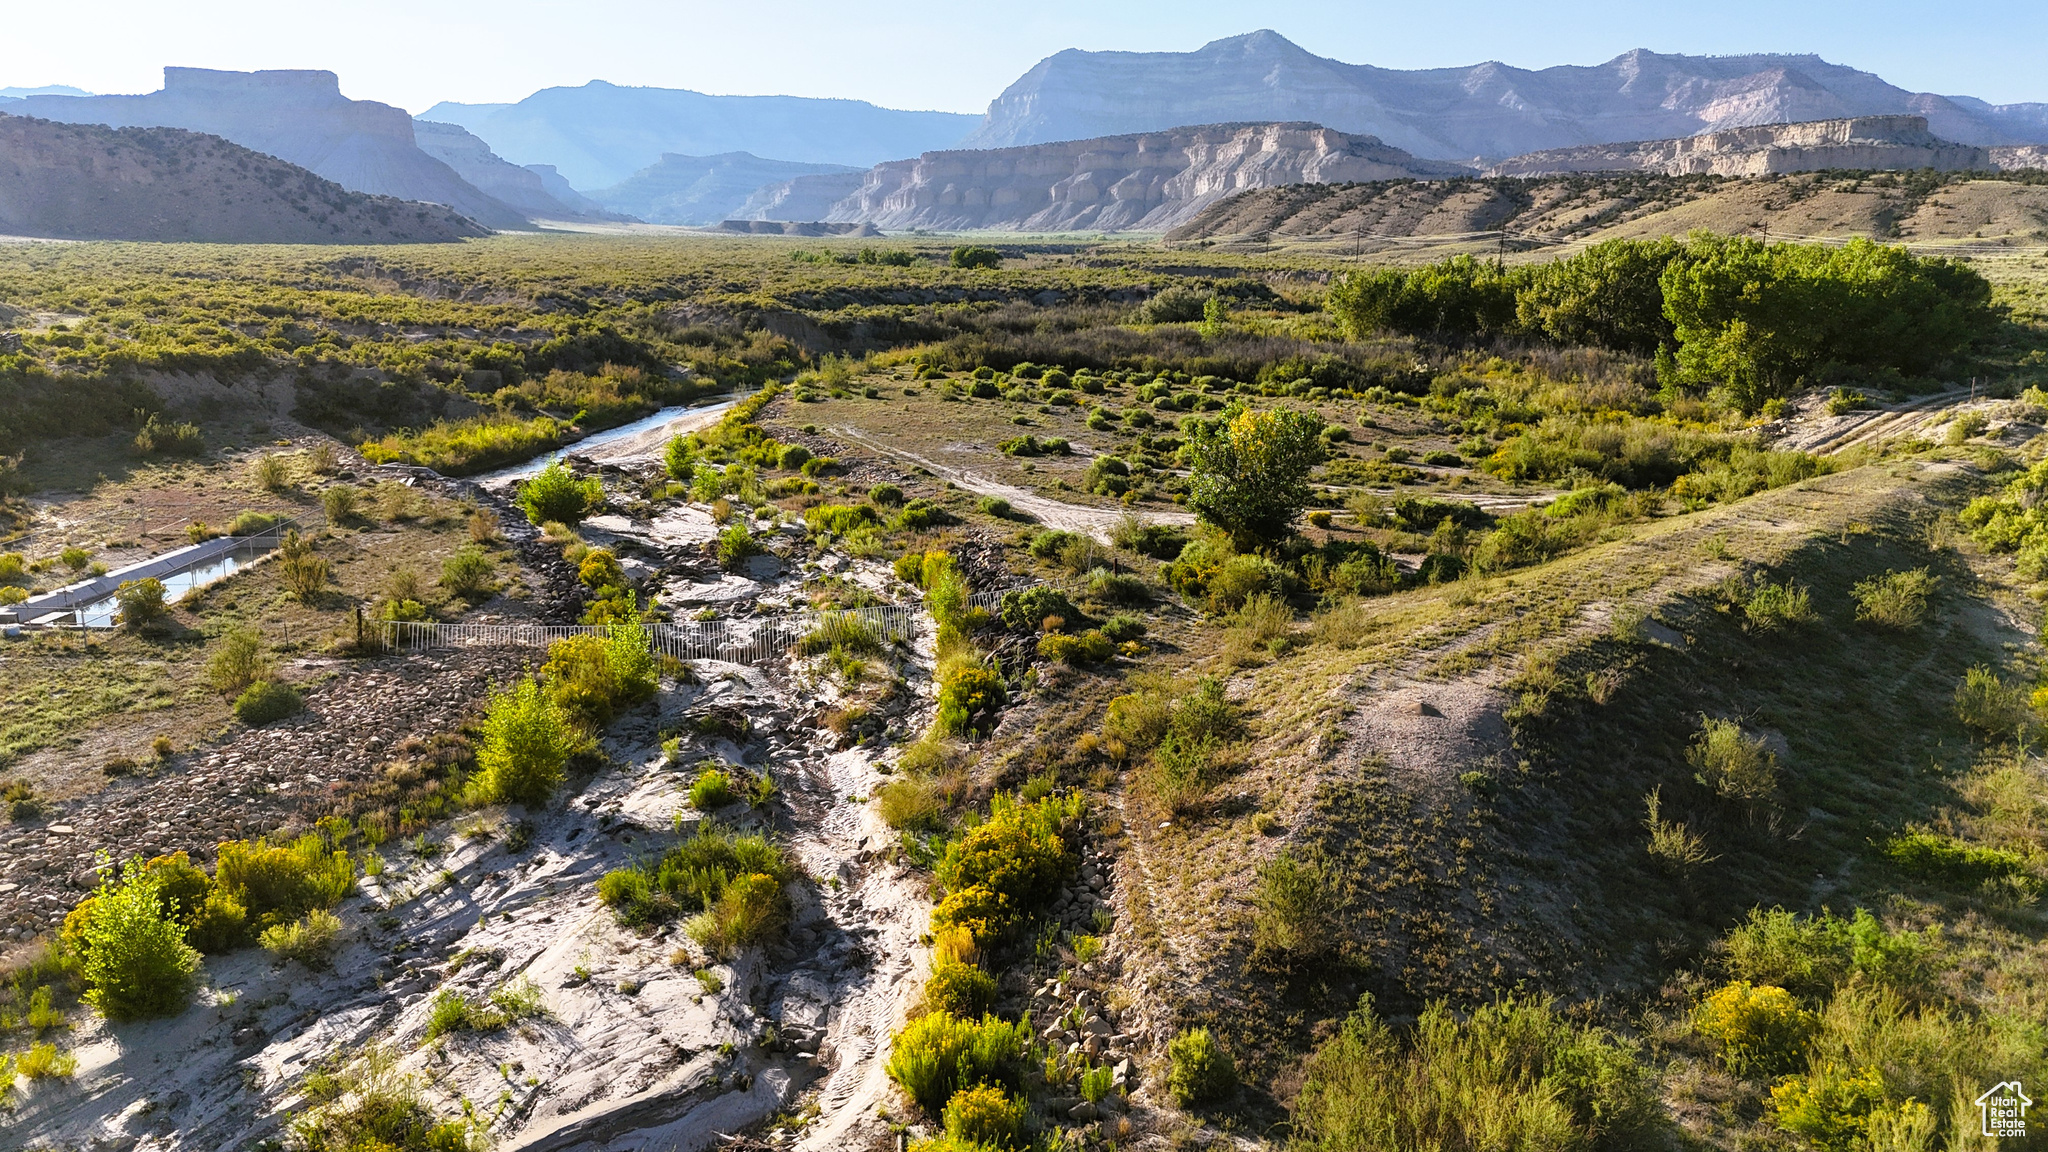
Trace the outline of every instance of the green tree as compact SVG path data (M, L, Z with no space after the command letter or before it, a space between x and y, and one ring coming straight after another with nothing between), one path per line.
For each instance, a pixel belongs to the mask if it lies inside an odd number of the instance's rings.
M1325 424L1319 416L1289 408L1252 410L1239 403L1225 410L1222 421L1194 425L1186 447L1191 469L1186 503L1205 522L1227 531L1241 551L1276 542L1290 533L1311 498L1308 475L1325 456L1320 434Z
M109 1020L123 1021L177 1014L185 1006L201 957L185 941L185 929L170 916L157 881L136 861L129 861L118 884L103 877L81 934L84 946L83 973L89 988L84 998Z
M492 698L483 722L483 739L477 753L478 773L472 782L473 798L483 803L519 803L533 808L544 804L563 780L565 765L578 740L572 726L551 695L530 676L511 689Z
M1522 328L1566 345L1591 345L1650 355L1672 340L1672 324L1665 314L1661 278L1666 268L1683 251L1679 241L1669 237L1652 240L1613 240L1592 246L1577 255L1537 267L1516 298L1517 321Z
M594 477L579 481L557 457L519 488L517 499L532 523L539 524L554 521L566 524L577 523L604 498L601 483Z

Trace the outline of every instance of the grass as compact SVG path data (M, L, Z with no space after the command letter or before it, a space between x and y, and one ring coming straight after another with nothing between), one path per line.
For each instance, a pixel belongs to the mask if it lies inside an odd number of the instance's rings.
M432 1003L421 1043L426 1044L455 1032L486 1032L502 1029L521 1020L549 1015L542 991L529 980L522 978L495 989L486 996L472 996L449 988L437 993Z

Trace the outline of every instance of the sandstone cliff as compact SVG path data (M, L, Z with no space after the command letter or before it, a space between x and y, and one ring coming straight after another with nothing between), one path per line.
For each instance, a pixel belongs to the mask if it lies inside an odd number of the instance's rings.
M447 165L468 184L532 220L571 220L612 217L597 205L577 197L581 204L566 203L548 190L541 173L507 162L492 152L485 142L457 125L415 119L413 127L416 142L421 151Z
M587 196L615 212L626 213L651 223L678 225L706 225L741 215L737 211L757 188L806 175L859 172L843 166L765 159L746 152L734 152L713 156L664 154L659 161L613 187L588 191Z
M928 152L916 159L882 163L867 172L856 189L813 218L842 222L865 222L886 229L1069 231L1165 230L1183 222L1212 202L1245 190L1284 184L1441 177L1471 174L1469 169L1416 158L1370 137L1355 136L1307 123L1206 125L1149 133L989 150ZM842 176L802 177L780 193L764 190L755 202L776 201L760 214L785 219L810 207L817 198L805 190L813 180L825 189L843 186Z
M120 127L171 127L212 134L298 165L354 191L447 205L489 228L527 228L525 215L468 184L454 170L417 147L412 119L404 110L376 102L351 100L341 94L336 74L325 71L294 70L235 72L166 67L164 89L151 94L118 96L32 96L9 110L49 120Z
M446 207L355 193L304 169L213 136L172 129L107 128L0 114L0 234L58 238L277 243L396 243L449 241L486 234L483 228Z
M1744 127L1680 138L1540 151L1511 158L1493 167L1488 175L1528 177L1578 172L1639 171L1678 175L1758 176L1781 173L1833 170L1912 170L1967 171L1991 169L1994 163L1987 149L1940 139L1930 132L1924 116L1874 116L1849 119Z
M1598 65L1523 70L1498 63L1412 71L1349 64L1311 54L1269 30L1212 42L1193 53L1061 51L1036 65L992 102L982 125L963 144L969 147L996 147L1151 130L1204 121L1311 121L1347 132L1366 133L1421 157L1444 159L1511 156L1538 150L1625 140L1662 139L1743 126L1877 115L1921 115L1941 138L1982 145L2048 142L2048 104L1992 105L1979 100L1909 92L1871 74L1805 55L1682 56L1635 50Z

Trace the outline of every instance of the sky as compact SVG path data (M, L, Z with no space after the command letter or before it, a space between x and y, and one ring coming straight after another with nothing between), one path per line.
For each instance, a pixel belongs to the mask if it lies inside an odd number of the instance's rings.
M888 4L771 0L744 4L621 0L357 0L345 5L217 0L97 0L88 6L0 0L0 26L11 49L0 56L0 87L66 84L101 93L154 91L167 64L229 69L322 68L339 73L344 94L421 111L440 101L511 102L539 89L596 80L715 93L857 98L891 107L976 113L1035 62L1063 48L1183 52L1215 39L1268 26L1320 56L1393 68L1456 66L1496 60L1521 67L1598 63L1634 47L1677 53L1802 52L1869 71L1910 90L1976 96L1997 103L2048 100L2048 73L2038 63L2048 40L2048 4L2038 0L1956 0L1936 6L1896 1L1719 0L1705 5L1660 0L1438 0L1434 2L1271 0L1255 5L1207 0L1034 0L1029 5L893 0ZM92 33L79 36L78 22L89 10Z

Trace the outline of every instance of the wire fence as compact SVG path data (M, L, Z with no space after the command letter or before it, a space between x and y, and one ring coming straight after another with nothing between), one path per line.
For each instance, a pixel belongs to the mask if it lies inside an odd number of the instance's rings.
M865 637L887 644L911 639L928 611L922 602L838 610L816 609L759 618L641 624L653 651L681 660L716 660L747 665L778 659L807 638L816 635L823 644ZM405 654L466 647L546 647L558 641L581 636L608 637L613 625L495 624L385 621L368 623L365 639L373 638L384 650ZM1002 592L984 592L969 596L969 607L993 611L1001 602Z

